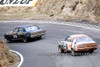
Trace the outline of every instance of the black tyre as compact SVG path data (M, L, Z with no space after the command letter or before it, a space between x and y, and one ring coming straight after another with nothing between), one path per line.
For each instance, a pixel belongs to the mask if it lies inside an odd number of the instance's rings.
M11 43L11 40L10 39L6 39L7 42L10 43Z
M62 49L62 46L60 44L58 47L58 52L62 53L66 52Z
M39 36L38 39L41 39L42 37L43 36Z
M91 54L95 51L93 50L92 50L88 52L92 53Z
M66 53L70 53L70 51L68 51L67 52L68 48L66 44Z
M72 48L71 53L71 55L74 56L78 55L77 54Z
M28 40L25 36L23 39L24 44L25 43L29 42L28 41Z
M58 50L60 53L64 53L65 51L63 49L59 48Z

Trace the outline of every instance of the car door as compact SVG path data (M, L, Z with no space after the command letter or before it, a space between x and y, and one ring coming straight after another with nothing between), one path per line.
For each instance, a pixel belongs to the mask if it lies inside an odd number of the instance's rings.
M18 34L17 34L19 29L18 28L18 27L13 30L12 38L14 39L18 39Z
M21 39L24 37L25 33L24 29L21 27L19 27L18 30L17 35L18 33L18 38Z
M72 44L72 39L73 41L72 37L68 36L67 36L65 40L67 45L67 47L70 51L71 50Z

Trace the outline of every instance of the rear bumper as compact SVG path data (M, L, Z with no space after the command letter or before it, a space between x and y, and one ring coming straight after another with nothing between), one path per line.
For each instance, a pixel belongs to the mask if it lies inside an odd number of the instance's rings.
M87 51L96 50L98 48L94 48L88 47L90 48L78 48L77 51Z
M42 36L46 34L47 33L37 33L39 34L34 34L30 35L30 39L31 38Z

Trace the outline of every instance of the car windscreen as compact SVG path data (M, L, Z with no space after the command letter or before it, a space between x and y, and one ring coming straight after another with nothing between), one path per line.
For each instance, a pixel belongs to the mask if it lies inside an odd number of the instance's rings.
M38 29L38 27L34 26L30 26L32 27L26 27L25 30L28 31L33 31Z
M89 37L78 37L77 39L76 37L76 42L85 42L94 41Z

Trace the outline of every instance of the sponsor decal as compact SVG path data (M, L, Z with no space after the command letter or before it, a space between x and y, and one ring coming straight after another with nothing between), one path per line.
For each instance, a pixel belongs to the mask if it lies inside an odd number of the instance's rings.
M38 1L39 0L0 0L0 7L5 6L36 6Z
M25 35L25 33L23 32L21 33L16 33L19 35Z
M17 35L13 35L14 38L18 38Z
M8 32L7 31L6 35L12 35L12 31Z
M39 0L34 0L33 5L31 6L36 6L38 1Z

